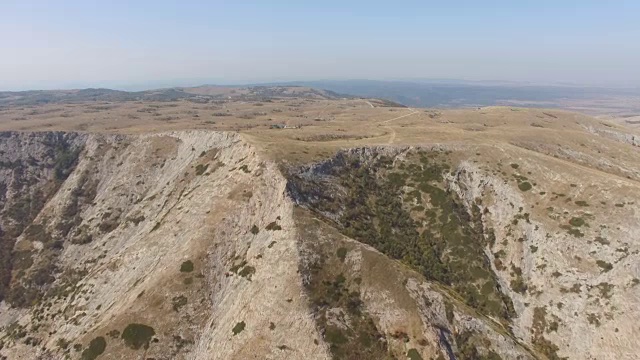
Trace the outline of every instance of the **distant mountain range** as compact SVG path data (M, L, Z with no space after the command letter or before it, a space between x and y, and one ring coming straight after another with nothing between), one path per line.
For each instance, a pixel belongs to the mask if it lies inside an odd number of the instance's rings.
M558 108L594 114L609 114L627 116L634 116L640 114L640 88L630 89L579 86L575 85L538 85L497 81L481 82L442 79L438 80L393 81L361 80L327 80L287 82L263 84L229 86L205 85L194 87L177 87L133 92L105 89L60 90L38 91L0 92L0 105L19 105L26 106L50 103L60 103L94 101L171 101L186 99L196 102L218 101L233 98L237 100L259 100L271 98L301 97L331 99L335 98L358 97L383 99L411 107L464 108L499 105L506 106L552 108Z
M350 96L335 93L327 90L322 90L301 86L227 86L205 85L204 86L184 88L170 88L132 92L100 88L93 88L73 90L37 90L13 92L0 92L0 106L32 106L53 103L80 103L94 101L110 102L131 101L166 101L187 100L195 102L203 102L229 100L262 101L268 99L298 97L303 98L332 99Z

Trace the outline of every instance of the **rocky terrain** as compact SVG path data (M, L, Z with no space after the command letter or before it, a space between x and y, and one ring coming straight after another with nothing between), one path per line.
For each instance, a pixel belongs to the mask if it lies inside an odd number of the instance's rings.
M523 342L530 353L517 355L550 358L633 358L634 351L630 345L639 319L632 309L640 300L637 260L640 248L634 240L640 235L640 228L634 219L638 217L638 191L628 181L609 179L584 183L581 172L567 169L560 175L542 163L519 164L508 157L500 158L492 170L466 158L470 155L464 147L438 148L368 148L340 153L335 159L303 169L290 184L294 200L332 223L346 235L365 243L419 271L426 278L448 286L445 295L451 288L463 303L486 317L485 322ZM458 334L474 330L446 323L442 327ZM552 192L552 184L560 179L564 182L565 193ZM474 358L470 353L458 352L455 358ZM504 358L517 358L515 353L498 353ZM485 329L476 333L479 338L491 333ZM431 305L433 296L421 296ZM406 282L404 291L412 291L410 283ZM477 148L473 151L495 151ZM455 341L458 349L465 346Z
M17 359L634 359L640 350L634 336L640 332L640 238L638 134L632 129L571 113L498 108L458 111L407 109L379 100L317 98L317 91L306 97L292 89L247 89L261 100L227 100L223 103L164 103L153 111L177 111L193 105L201 115L210 110L221 128L245 121L255 125L242 132L194 129L193 117L157 131L156 126L114 123L92 132L76 132L79 121L74 115L55 124L55 132L37 124L47 116L46 107L4 109L5 114L37 112L30 131L0 133L0 358ZM240 117L255 110L296 120L303 128L270 130L269 119ZM73 110L96 106L93 102L73 106ZM18 122L9 119L0 126L10 127ZM274 90L278 98L264 101Z
M3 133L3 157L12 169L3 164L3 243L9 250L12 261L2 309L3 355L11 359L86 357L102 352L91 348L93 342L106 343L105 358L180 358L188 355L194 358L244 358L251 345L251 353L281 357L283 352L270 343L288 344L287 354L303 358L317 351L319 337L301 294L301 286L296 273L298 255L292 233L291 204L284 199L285 182L273 165L258 160L253 149L235 135L219 133L181 132L136 137L47 133ZM60 157L71 156L66 173L56 174ZM26 184L36 195L28 196L23 192ZM67 146L66 154L57 149Z

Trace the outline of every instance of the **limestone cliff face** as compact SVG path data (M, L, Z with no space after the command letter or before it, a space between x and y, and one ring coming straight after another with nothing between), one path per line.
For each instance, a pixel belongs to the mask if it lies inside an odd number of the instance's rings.
M291 204L284 194L285 181L273 164L261 161L254 149L232 134L193 131L136 136L53 134L7 134L3 140L3 161L37 159L21 168L3 169L0 182L8 185L1 202L5 210L24 197L15 183L19 180L32 191L48 189L30 218L12 219L3 214L3 227L19 222L24 229L7 232L3 242L13 242L13 270L8 292L15 294L2 303L0 318L3 348L0 353L10 359L56 358L88 356L101 352L104 358L155 358L244 359L250 354L259 358L327 358L318 334L302 294L301 283L296 271L298 261L291 215ZM55 148L63 145L75 154L62 175L55 179ZM152 330L140 338L130 337L136 323Z
M9 296L20 296L19 292L10 292L11 273L13 267L20 264L13 264L20 261L11 255L17 238L38 214L46 203L57 191L77 162L77 157L83 146L86 136L77 134L69 134L57 132L39 133L27 133L5 132L0 134L0 259L2 265L0 269L0 301Z
M415 346L423 357L449 353L459 356L468 339L460 334L480 333L492 344L491 349L503 358L510 358L633 359L639 351L633 341L640 315L640 270L637 265L640 254L638 208L640 191L636 182L585 167L528 153L509 147L494 149L430 147L423 148L364 148L341 152L334 159L302 168L291 176L289 191L296 202L333 223L345 234L366 235L360 239L377 238L370 245L409 264L414 263L409 252L398 250L397 243L414 241L411 228L433 223L421 216L422 211L439 218L445 207L434 206L434 199L441 204L447 197L460 206L454 215L479 225L471 232L481 233L482 237L467 237L465 241L481 243L481 258L497 284L495 288L512 310L502 320L482 306L482 298L471 296L457 303L448 286L408 279L404 288L389 292L390 285L377 285L362 298L369 310L380 320L379 325L386 333L395 333L400 323L409 324L407 311L400 311L400 294L406 290L413 297L424 326L415 337L409 337L408 345L423 337L438 345L431 349L427 346ZM391 231L378 238L375 228L384 233L383 215L395 198L401 199L400 217L412 217L415 221L407 229L396 217ZM433 183L420 183L414 180L431 176L443 157L441 152L450 153L444 161L450 164L442 180L443 193L430 190ZM369 208L365 211L355 214L351 208L363 190L376 195L358 204ZM458 237L449 233L439 259L449 259L456 250L447 246ZM428 241L439 236L429 224L419 241ZM434 271L419 264L413 267L429 277ZM455 291L461 287L443 277ZM448 302L450 309L446 318L443 308ZM488 161L477 161L481 151ZM384 242L385 237L398 238L392 242ZM376 207L381 198L384 208ZM529 350L519 353L520 345ZM466 305L477 308L472 312ZM372 215L376 220L368 222Z
M478 199L482 199L484 227L495 229L496 244L485 250L495 272L514 304L518 317L514 319L512 329L515 335L539 347L557 345L559 356L571 358L633 359L638 350L629 339L633 338L640 316L637 309L640 304L640 271L638 267L640 224L634 220L638 218L638 190L634 183L626 180L586 176L583 172L567 167L560 173L543 163L529 162L520 172L534 172L536 184L535 189L524 192L496 176L469 162L463 162L449 180L449 187L462 198L469 209Z
M56 133L0 133L0 355L8 359L207 359L452 358L481 357L496 359L572 358L632 359L638 351L634 335L638 330L640 297L638 185L635 181L530 153L512 146L475 148L465 146L371 147L348 150L327 161L291 170L285 175L238 135L202 130L136 135Z

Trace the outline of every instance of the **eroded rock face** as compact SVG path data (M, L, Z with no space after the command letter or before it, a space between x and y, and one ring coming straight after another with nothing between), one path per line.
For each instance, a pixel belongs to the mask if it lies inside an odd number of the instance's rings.
M330 220L344 234L370 245L379 251L408 265L439 285L407 282L407 289L415 299L425 326L442 330L436 337L417 333L408 340L428 339L427 343L414 348L425 356L494 351L504 359L526 356L556 358L632 358L637 351L629 344L640 313L634 309L640 300L637 262L640 251L637 205L639 192L632 181L615 180L592 171L587 177L578 167L557 169L532 157L522 163L502 154L493 159L498 163L484 164L469 160L476 151L463 149L413 148L375 150L368 148L342 152L330 161L302 168L290 175L289 191L297 203ZM385 319L398 310L388 294L389 284L362 297L366 306L379 321L379 330L387 334L393 333L393 321ZM457 293L467 305L449 301L448 321L443 321L443 301L448 293ZM488 349L478 346L473 337L484 337L494 346ZM435 249L434 256L427 256L425 249ZM475 309L472 313L462 310L467 306ZM480 284L476 289L463 284ZM530 350L521 352L520 343Z
M467 358L481 356L491 359L572 358L632 359L638 351L634 338L639 318L640 295L638 186L631 180L607 177L581 167L554 168L540 157L521 157L515 148L482 149L436 146L420 148L369 147L343 151L327 161L292 170L284 177L273 162L266 161L238 135L203 130L137 135L50 133L0 133L0 233L4 268L0 309L0 355L10 359L89 358L223 359L434 358Z
M40 139L31 134L12 134L1 142L5 148L20 149L37 159L25 173L40 182L29 185L33 191L55 185L29 219L21 219L22 228L10 234L15 262L11 285L22 284L28 297L21 302L3 301L0 319L3 336L1 354L11 359L56 358L101 354L104 358L135 358L140 357L221 359L244 358L249 354L264 358L327 358L320 339L302 294L301 282L296 272L298 259L291 216L291 204L284 192L285 182L274 164L264 162L236 135L222 133L191 131L138 136L49 134ZM64 178L55 178L55 149L62 142L70 143L69 149L79 149ZM2 170L2 180L10 186L17 176L13 170ZM4 199L23 199L10 189ZM15 161L7 152L2 161ZM49 146L42 145L45 140L54 142Z
M0 136L0 265L0 301L6 299L21 306L25 301L23 291L19 284L11 284L11 274L15 267L18 272L23 262L28 262L30 257L28 253L19 249L14 254L14 248L17 237L25 231L32 220L36 218L46 203L56 192L76 166L78 155L82 149L86 136L77 134L69 134L58 132L31 133L3 132ZM42 231L38 228L30 228L26 235L39 236Z
M562 357L575 358L633 358L635 351L626 339L633 338L634 327L639 319L637 308L639 297L637 264L640 246L637 241L640 230L638 222L629 220L639 215L636 207L638 192L626 182L589 177L587 184L583 175L566 169L562 174L555 173L541 164L533 163L517 170L519 174L533 173L536 184L535 190L523 191L490 174L469 162L462 162L449 180L449 188L460 196L468 208L478 199L483 199L483 226L495 229L496 241L485 253L493 265L493 270L514 304L518 317L513 320L513 333L548 355L555 353ZM565 178L558 182L560 176Z

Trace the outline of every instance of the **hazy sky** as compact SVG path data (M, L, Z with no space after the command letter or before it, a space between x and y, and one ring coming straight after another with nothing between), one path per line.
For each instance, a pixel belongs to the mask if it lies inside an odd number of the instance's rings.
M286 1L268 0L262 1L62 0L52 1L0 0L0 90L99 86L134 87L198 84L204 82L224 84L246 82L328 79L452 78L474 80L503 80L545 82L567 82L606 85L640 86L640 1L609 0L465 1L352 1L342 0Z

